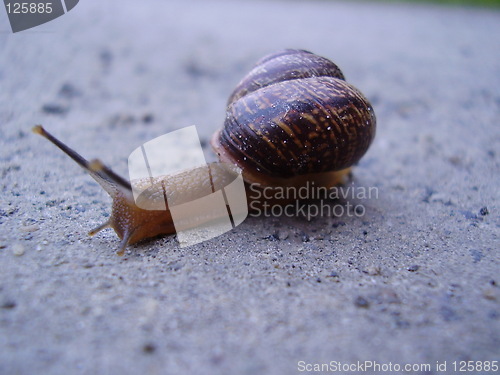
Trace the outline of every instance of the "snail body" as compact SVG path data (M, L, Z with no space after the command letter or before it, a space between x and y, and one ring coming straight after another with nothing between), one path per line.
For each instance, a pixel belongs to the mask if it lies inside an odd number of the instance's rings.
M340 69L329 60L303 50L285 50L262 58L251 71L237 86L229 98L224 126L212 136L211 143L221 162L242 170L243 179L247 185L278 186L302 186L309 181L321 186L332 186L341 182L353 164L357 163L367 150L375 135L376 121L373 109L367 99L355 88L346 82ZM153 185L150 179L129 182L116 174L97 160L89 162L39 126L35 126L34 131L48 139L74 160L96 180L113 199L112 212L108 221L90 232L91 236L104 228L113 228L121 240L119 254L123 254L126 246L154 236L175 233L172 216L167 206L162 209L145 209L133 199L132 186L148 186L143 197L146 202L164 199L166 190L170 194L187 194L196 196L201 180L197 171L186 171L175 175L156 177ZM210 166L212 188L219 175L224 175L216 164Z

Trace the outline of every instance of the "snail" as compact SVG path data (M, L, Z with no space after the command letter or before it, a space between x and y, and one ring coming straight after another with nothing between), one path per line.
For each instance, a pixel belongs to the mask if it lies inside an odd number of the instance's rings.
M258 61L254 68L242 79L228 99L224 125L212 136L211 145L221 162L240 168L247 188L250 184L261 186L303 186L310 181L319 186L333 186L342 182L343 178L365 153L375 136L376 120L372 106L359 90L346 82L340 69L331 61L307 51L287 49L267 56ZM112 212L108 221L89 232L91 236L106 228L112 228L121 240L118 253L122 255L127 245L157 236L175 233L170 210L146 210L138 207L132 195L132 185L152 182L148 181L128 181L115 173L98 160L88 161L49 133L42 126L38 125L32 129L53 143L76 162L94 178L113 199ZM196 190L199 182L194 171L157 177L149 189L150 197L158 195L163 197L166 183L173 190L179 189ZM214 167L211 177L216 180L218 171Z

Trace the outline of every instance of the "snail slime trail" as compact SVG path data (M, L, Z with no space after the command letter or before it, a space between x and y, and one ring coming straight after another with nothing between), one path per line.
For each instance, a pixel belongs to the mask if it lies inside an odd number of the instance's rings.
M301 187L307 191L307 199L311 199L310 194L330 194L331 188L342 183L352 168L367 151L375 135L376 129L376 119L372 106L359 90L345 81L345 77L337 65L325 58L304 50L286 49L261 58L252 70L243 78L229 97L223 126L212 136L211 143L221 163L231 165L241 171L247 188L248 207L253 210L266 204L275 207L303 200ZM42 126L35 126L34 132L46 138L81 166L113 199L111 214L108 221L90 231L91 236L106 228L112 228L121 240L118 254L122 254L127 246L156 236L176 233L172 218L172 207L167 206L162 210L146 210L137 206L132 191L132 186L145 186L151 199L164 195L166 184L172 194L199 189L199 179L186 179L186 171L182 173L128 181L115 173L98 160L88 161L49 133ZM286 199L278 199L268 191L268 187L285 189L282 194ZM217 168L213 168L210 178L217 181ZM251 196L256 194L252 187L261 192L257 200Z

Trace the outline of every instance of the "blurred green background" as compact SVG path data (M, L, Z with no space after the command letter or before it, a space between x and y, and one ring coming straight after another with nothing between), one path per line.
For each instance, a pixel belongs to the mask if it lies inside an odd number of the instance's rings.
M384 0L390 2L402 2L425 3L430 3L443 4L458 5L479 6L500 7L500 0Z

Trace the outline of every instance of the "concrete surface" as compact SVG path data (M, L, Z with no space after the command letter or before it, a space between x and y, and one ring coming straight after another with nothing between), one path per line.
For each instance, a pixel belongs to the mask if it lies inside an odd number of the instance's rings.
M0 219L0 374L291 374L299 372L299 361L309 364L340 362L375 361L379 364L431 364L433 369L408 372L437 374L436 363L447 361L447 372L452 373L452 360L500 360L499 294L500 58L500 13L483 9L365 3L309 2L228 2L85 1L65 16L38 28L12 35L4 12L0 10L0 156L2 173ZM226 99L233 87L259 57L284 47L303 48L333 59L374 104L379 127L374 145L353 172L352 187L378 187L378 198L341 200L333 204L362 203L366 210L364 217L284 218L248 218L240 227L220 237L192 247L180 249L172 236L131 247L123 258L114 254L119 241L111 230L89 239L86 232L108 217L110 199L81 169L41 138L29 132L38 122L89 158L98 157L124 175L129 152L142 143L176 128L196 123L205 142L223 121Z

